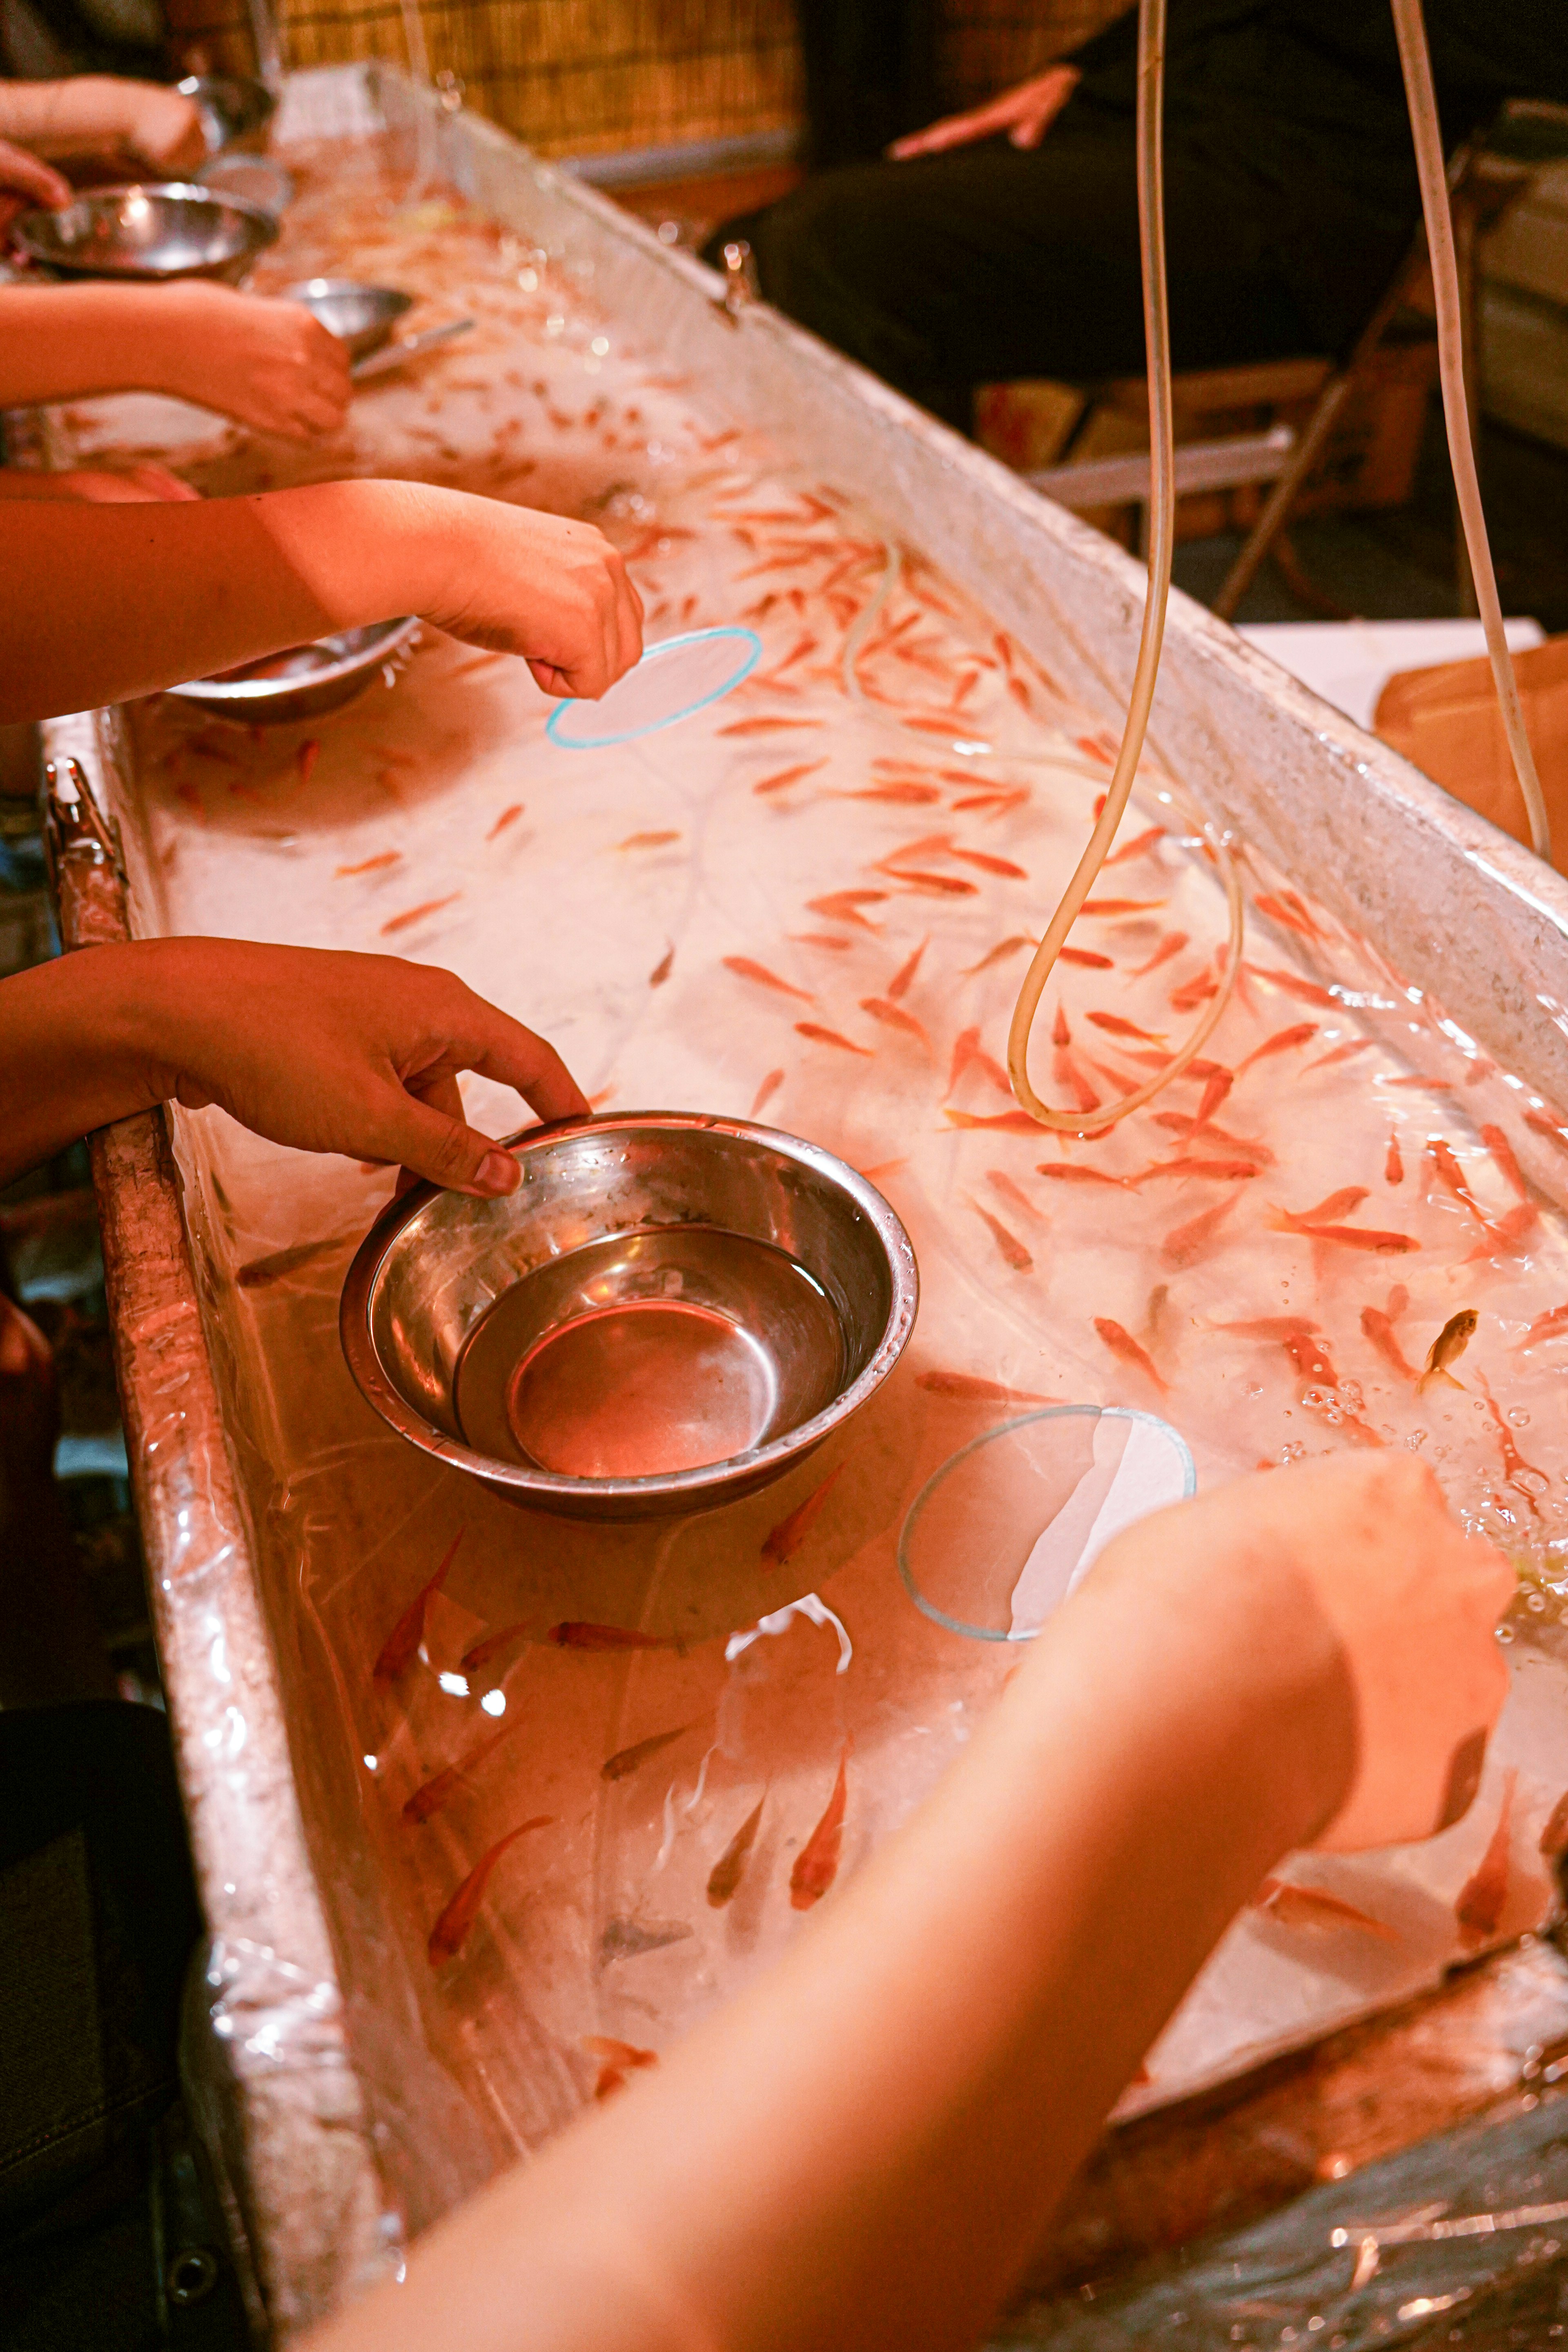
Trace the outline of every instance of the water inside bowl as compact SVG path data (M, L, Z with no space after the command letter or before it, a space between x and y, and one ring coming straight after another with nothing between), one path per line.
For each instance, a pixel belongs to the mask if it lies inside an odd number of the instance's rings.
M596 702L566 701L557 707L547 725L546 734L559 748L570 750L608 747L669 727L721 698L748 677L762 654L762 642L753 631L734 625L692 632L647 647L639 662Z
M1068 1404L1035 1412L990 1431L954 1454L930 1479L911 1507L900 1536L899 1566L907 1589L921 1612L950 1630L981 1641L1032 1639L1115 1535L1142 1517L1195 1491L1195 1473L1190 1450L1178 1432L1154 1415L1125 1408Z
M784 1250L712 1225L688 1225L610 1236L548 1262L506 1290L475 1323L458 1362L452 1395L465 1441L478 1452L572 1477L620 1479L663 1475L729 1461L796 1428L829 1405L842 1384L847 1352L837 1314L824 1287Z

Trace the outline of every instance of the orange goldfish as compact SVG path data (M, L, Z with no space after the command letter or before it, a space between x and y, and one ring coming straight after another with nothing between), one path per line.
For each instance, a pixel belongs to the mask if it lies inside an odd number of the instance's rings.
M1296 1337L1316 1334L1320 1328L1316 1323L1299 1317L1288 1316L1217 1323L1208 1328L1252 1339L1285 1341Z
M971 1199L970 1205L987 1225L1005 1263L1015 1271L1027 1273L1032 1271L1034 1263L1031 1253L1005 1224L979 1202Z
M808 1003L816 1002L812 994L788 982L750 957L736 955L721 959L724 967L734 974Z
M1155 824L1115 850L1104 859L1104 865L1108 867L1131 859L1142 854L1163 837L1165 828Z
M387 868L400 862L402 853L396 850L389 850L353 865L341 866L334 869L334 879L356 877L368 873Z
M1516 1343L1516 1350L1525 1349L1562 1335L1568 1328L1568 1302L1559 1307L1546 1310L1532 1320L1522 1339Z
M1421 1245L1415 1238L1400 1233L1373 1229L1360 1229L1339 1224L1310 1224L1292 1223L1287 1229L1311 1239L1377 1254L1399 1254L1418 1249Z
M1120 917L1159 910L1168 903L1164 900L1144 901L1112 898L1086 900L1080 911L1084 915L1106 918Z
M1247 964L1242 968L1259 978L1266 980L1303 1002L1331 1009L1342 1010L1340 1002L1330 990L1287 971Z
M1325 1890L1305 1886L1271 1876L1265 1879L1248 1907L1265 1913L1283 1926L1331 1929L1338 1927L1356 1928L1394 1944L1403 1940L1395 1929Z
M658 987L668 981L673 967L675 957L675 948L672 943L664 956L649 975L648 986Z
M1403 1182L1404 1167L1396 1133L1391 1130L1386 1153L1384 1172L1385 1181L1393 1187Z
M1234 1193L1167 1234L1162 1244L1162 1256L1167 1264L1179 1267L1189 1265L1214 1237L1220 1224L1232 1212L1239 1196Z
M540 1816L525 1821L495 1843L464 1879L432 1927L427 1941L427 1954L432 1969L457 1956L472 1927L492 1873L506 1851L521 1836L552 1823L553 1817Z
M814 1023L800 1022L795 1024L796 1033L814 1042L829 1045L845 1051L868 1058L873 1057L872 1050L858 1045L838 1032Z
M921 870L899 867L888 863L882 868L893 879L927 894L950 896L976 895L978 887L961 878Z
M1240 1181L1256 1177L1260 1171L1251 1160L1207 1160L1184 1156L1166 1161L1153 1163L1131 1181L1141 1182L1151 1177L1172 1176L1184 1179L1190 1177L1217 1181Z
M1106 1184L1128 1188L1132 1180L1110 1174L1089 1166L1064 1161L1037 1163L1037 1172L1046 1177L1070 1182Z
M1318 1033L1318 1024L1301 1023L1277 1033L1256 1048L1237 1066L1237 1077L1259 1061L1303 1045Z
M459 890L435 900L422 903L389 919L379 927L380 936L389 936L410 927L426 918L454 903L465 894Z
M889 894L878 890L847 890L816 898L807 903L809 909L832 920L852 923L875 934L879 929L858 910L862 906L884 902Z
M1502 1129L1494 1125L1484 1125L1479 1129L1479 1136L1508 1183L1521 1202L1529 1198L1527 1184L1508 1139Z
M679 830L657 830L640 832L628 836L617 845L619 850L624 851L639 848L661 846L677 841L681 837Z
M1331 1194L1314 1207L1299 1212L1282 1212L1294 1223L1333 1223L1352 1213L1368 1196L1368 1189L1364 1187L1345 1187Z
M764 796L784 790L826 765L825 759L788 768L759 782L752 787L754 796Z
M1037 942L1027 935L1014 935L1003 940L989 951L974 965L964 969L963 976L973 976L984 971L992 965L1015 954L1021 949L1036 947Z
M1257 897L1255 903L1258 910L1270 919L1308 938L1320 940L1325 940L1330 936L1312 919L1303 900L1293 891L1282 891L1277 896L1268 895Z
M1121 1016L1100 1011L1090 1011L1087 1017L1091 1024L1112 1036L1131 1038L1146 1044L1161 1045L1164 1039L1157 1033L1151 1033Z
M929 936L913 951L889 982L886 992L888 999L896 1003L902 999L914 981L929 942Z
M1145 976L1181 952L1189 943L1189 935L1179 931L1173 931L1165 934L1150 959L1142 965L1132 970L1131 976L1137 978Z
M841 1856L843 1827L847 1802L847 1766L853 1746L852 1737L847 1737L842 1748L835 1784L826 1807L809 1840L797 1857L790 1879L791 1907L801 1911L811 1907L830 1889L837 1872Z
M1147 1352L1120 1323L1110 1318L1093 1318L1095 1330L1111 1352L1143 1373L1163 1394L1168 1392L1168 1386Z
M525 803L513 803L501 813L485 837L487 843L494 840L514 822L525 813Z
M973 1115L945 1107L943 1115L952 1126L964 1130L982 1130L1034 1136L1037 1138L1040 1132L1039 1124L1023 1110L990 1115Z
M1101 954L1064 945L1058 951L1058 961L1097 970L1111 970L1115 969L1113 958ZM1033 946L1037 943L1027 940L1022 943Z
M1472 1951L1495 1934L1503 1913L1509 1887L1510 1854L1510 1818L1518 1770L1510 1766L1505 1773L1502 1803L1497 1824L1482 1857L1459 1894L1455 1906L1460 1943Z
M739 1888L749 1855L759 1829L766 1801L765 1791L735 1833L710 1874L706 1890L707 1901L711 1907L723 1907L731 1900Z
M1301 1333L1291 1333L1283 1339L1282 1345L1301 1375L1332 1389L1339 1388L1338 1376L1326 1351L1313 1337Z
M762 1082L752 1103L749 1115L753 1119L757 1118L767 1102L784 1080L785 1074L782 1067L769 1072Z
M841 1462L804 1501L769 1531L761 1547L760 1559L764 1569L783 1566L800 1548L846 1465Z
M1437 1174L1446 1187L1482 1228L1489 1229L1490 1222L1476 1198L1450 1146L1442 1138L1431 1138L1428 1142L1428 1155Z
M423 1586L389 1633L373 1666L373 1680L390 1683L397 1678L414 1657L423 1638L426 1609L429 1599L441 1590L467 1528L459 1528L436 1570Z
M1047 1222L1041 1213L1024 1192L1015 1181L1003 1171L994 1169L985 1171L988 1182L1024 1214L1035 1223L1043 1225Z
M1406 1361L1399 1346L1390 1316L1370 1305L1361 1311L1361 1327L1363 1334L1399 1375L1415 1382L1419 1377L1415 1368Z
M1447 1320L1428 1350L1424 1369L1416 1382L1416 1395L1423 1395L1436 1384L1462 1389L1463 1385L1447 1368L1462 1354L1477 1328L1479 1318L1476 1310L1468 1308L1458 1312Z
M951 853L954 857L973 865L982 871L1007 878L1027 878L1026 869L1005 858L977 851L955 846Z
M685 1725L648 1737L612 1754L600 1768L600 1777L607 1781L615 1782L629 1776L654 1755L683 1737L693 1727Z
M1534 1493L1521 1481L1524 1475L1539 1479L1543 1487L1547 1482L1543 1475L1521 1455L1484 1374L1478 1372L1477 1381L1481 1389L1485 1404L1495 1429L1508 1484L1524 1498L1532 1515L1539 1519L1541 1516Z
M932 1054L931 1041L923 1025L898 1004L883 998L869 997L860 1001L860 1010L885 1025L900 1030L916 1037L929 1055Z
M408 1799L402 1809L403 1819L413 1826L421 1824L444 1807L464 1780L479 1767L524 1719L520 1715L491 1736L477 1744L468 1753L422 1784Z

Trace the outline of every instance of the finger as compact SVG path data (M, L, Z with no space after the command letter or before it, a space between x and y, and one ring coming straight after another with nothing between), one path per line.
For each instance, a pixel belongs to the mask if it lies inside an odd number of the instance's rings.
M481 1076L514 1087L543 1121L586 1113L590 1107L585 1096L558 1054L548 1043L496 1008L476 998L485 1018L482 1035L469 1041L463 1057L466 1066Z
M129 478L152 498L165 502L186 502L200 500L199 491L168 469L154 464L143 464L130 468Z
M521 1176L516 1161L489 1138L398 1088L387 1107L385 1118L377 1122L377 1143L407 1170L438 1185L480 1198L501 1197L516 1190Z
M1053 117L1055 109L1026 117L1014 127L1010 134L1010 142L1020 151L1031 152L1039 146Z
M574 698L574 690L567 679L565 673L552 664L531 657L526 657L526 666L536 683L546 695L558 699Z
M59 208L72 202L74 193L68 180L27 150L0 140L0 185L16 192L51 210Z

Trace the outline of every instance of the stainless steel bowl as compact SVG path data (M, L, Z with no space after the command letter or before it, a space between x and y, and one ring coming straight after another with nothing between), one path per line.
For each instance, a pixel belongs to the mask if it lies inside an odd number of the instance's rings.
M317 278L286 287L283 297L305 305L329 331L347 344L352 362L367 356L385 344L396 321L409 310L415 298L398 289L342 279Z
M172 183L121 185L84 193L57 213L38 209L24 216L12 231L15 241L32 261L59 275L161 281L199 277L237 285L279 233L277 221L260 207L194 184Z
M344 705L369 686L378 670L387 671L386 684L393 684L417 635L418 619L408 616L339 634L247 664L232 671L167 688L171 695L221 718L242 724L280 724L314 719Z
M868 1401L898 1360L916 1320L919 1275L902 1223L872 1185L821 1146L752 1124L675 1111L587 1116L528 1130L510 1141L523 1181L508 1199L485 1202L423 1184L384 1211L350 1265L339 1321L349 1368L367 1400L403 1437L516 1503L574 1517L629 1520L707 1510L765 1486L809 1454Z
M175 85L180 94L194 100L199 110L208 154L213 156L246 140L259 141L276 110L277 98L261 81L245 77L214 74L186 77Z

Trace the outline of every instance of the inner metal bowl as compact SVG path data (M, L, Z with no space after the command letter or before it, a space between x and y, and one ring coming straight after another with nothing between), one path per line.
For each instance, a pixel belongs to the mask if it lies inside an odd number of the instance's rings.
M575 1517L627 1521L709 1509L767 1486L811 1453L868 1402L899 1358L916 1320L919 1274L902 1223L872 1185L821 1146L751 1123L675 1112L636 1112L557 1121L511 1139L523 1181L508 1199L484 1201L423 1184L384 1210L349 1267L339 1320L350 1371L371 1404L403 1437L519 1504Z
M241 199L189 183L125 184L82 194L58 212L40 210L26 214L12 231L15 241L32 261L60 275L157 281L203 278L237 285L248 272L259 253L279 236L278 223L268 212Z
M352 362L367 356L385 344L396 321L411 308L414 297L398 289L342 279L317 278L286 287L283 297L305 305L329 331L347 344Z
M180 94L195 101L200 116L208 155L215 155L265 131L276 109L277 99L261 81L247 77L211 74L186 77L175 85Z
M411 647L420 622L407 616L342 633L268 656L228 672L168 688L169 694L220 718L245 724L284 724L312 719L342 707L367 688L379 669L392 670L385 682L393 685L401 658Z

